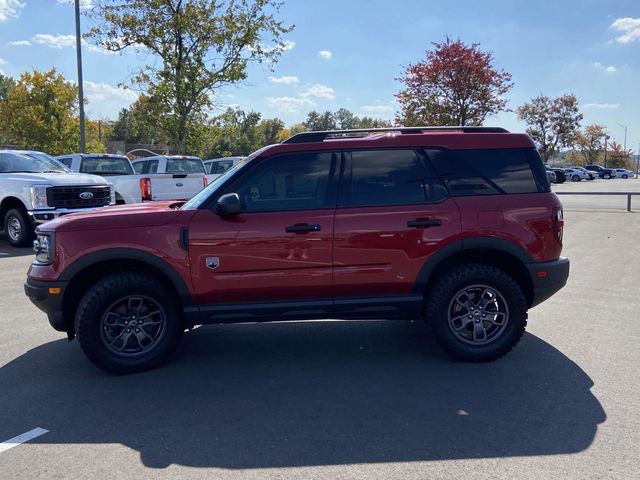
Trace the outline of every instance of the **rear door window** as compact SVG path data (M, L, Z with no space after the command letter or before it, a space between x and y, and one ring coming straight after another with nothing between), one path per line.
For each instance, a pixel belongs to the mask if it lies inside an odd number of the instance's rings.
M447 196L445 188L427 163L423 153L410 149L377 149L375 150L356 150L346 153L346 162L340 185L339 206L344 207L420 204L439 201Z

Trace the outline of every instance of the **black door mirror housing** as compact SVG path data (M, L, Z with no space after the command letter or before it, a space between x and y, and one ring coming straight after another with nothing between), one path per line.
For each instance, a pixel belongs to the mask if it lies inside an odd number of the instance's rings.
M219 197L216 203L217 211L221 216L225 217L237 215L241 213L242 209L242 203L237 193L229 193L223 195Z

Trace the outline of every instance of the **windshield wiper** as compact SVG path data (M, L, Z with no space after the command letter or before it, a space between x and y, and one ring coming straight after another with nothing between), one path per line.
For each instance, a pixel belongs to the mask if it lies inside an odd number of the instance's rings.
M42 172L36 171L18 170L11 170L7 171L4 171L0 172L1 173L44 173Z

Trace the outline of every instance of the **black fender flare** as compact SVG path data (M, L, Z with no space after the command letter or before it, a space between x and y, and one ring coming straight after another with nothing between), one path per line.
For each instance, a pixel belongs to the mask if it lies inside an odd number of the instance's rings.
M439 249L426 260L418 274L414 288L414 293L423 294L431 276L437 267L443 262L454 255L474 250L491 250L506 253L516 258L526 265L535 262L533 258L524 248L510 241L496 237L469 237L452 242Z
M191 294L187 284L181 276L169 263L158 256L142 250L133 248L111 248L94 252L80 258L68 266L62 273L59 278L60 281L70 282L80 272L96 264L111 260L133 260L138 262L145 263L159 271L168 278L176 290L184 307L192 305Z

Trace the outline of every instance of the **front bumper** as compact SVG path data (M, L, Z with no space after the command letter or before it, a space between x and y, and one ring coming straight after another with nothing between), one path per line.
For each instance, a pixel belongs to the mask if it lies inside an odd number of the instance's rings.
M63 332L68 332L68 327L63 316L63 296L68 282L52 281L44 281L28 278L24 285L25 294L32 302L35 306L47 314L49 322L55 330Z
M533 295L530 307L536 306L549 298L566 285L570 269L570 263L568 258L561 257L556 261L535 263L526 265L529 271L533 288Z
M27 212L30 218L34 224L39 224L67 214L88 212L102 209L107 207L108 205L103 206L86 208L78 208L72 209L66 208L62 208L47 210L32 210Z

